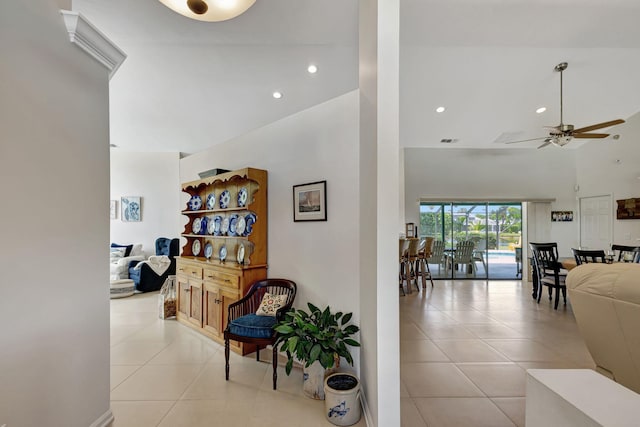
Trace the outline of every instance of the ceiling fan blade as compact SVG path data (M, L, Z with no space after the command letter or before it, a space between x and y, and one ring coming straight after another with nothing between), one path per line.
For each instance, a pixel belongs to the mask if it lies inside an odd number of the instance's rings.
M505 144L512 144L526 142L540 140L547 138L546 136L542 136L544 137L540 137L528 139L515 141L505 142Z
M602 133L573 133L572 136L573 138L592 139L606 138L610 134Z
M543 148L544 147L550 144L551 144L552 140L551 138L547 138L543 144L537 147L537 149Z
M574 129L574 134L577 133L583 133L598 129L610 127L611 126L620 124L625 123L625 121L621 119L616 119L618 120L614 120L597 124L577 129Z

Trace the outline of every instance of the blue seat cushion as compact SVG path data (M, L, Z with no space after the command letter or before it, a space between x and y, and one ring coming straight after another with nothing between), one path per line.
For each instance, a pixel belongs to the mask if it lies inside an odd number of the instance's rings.
M273 327L276 323L276 318L272 316L259 316L253 313L237 318L230 322L229 327L229 332L236 335L253 338L271 338L274 332Z

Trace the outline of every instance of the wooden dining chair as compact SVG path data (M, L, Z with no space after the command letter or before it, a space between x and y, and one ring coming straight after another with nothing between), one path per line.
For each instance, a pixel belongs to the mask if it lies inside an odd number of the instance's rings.
M409 265L408 262L408 253L409 240L402 238L399 241L399 287L402 291L403 295L406 295L403 284L406 280L408 287L409 292L410 290L410 279L408 280Z
M421 240L416 238L409 240L408 254L409 272L409 282L413 281L419 291L418 280L421 279L423 288L426 288L426 278L430 279L433 288L433 281L432 279L424 258L420 256L420 252Z
M573 254L576 261L576 265L580 265L586 263L605 263L606 261L605 250L588 250L571 248Z
M613 244L611 248L617 255L617 262L633 262L637 263L640 262L640 246L629 246Z
M537 274L538 288L537 302L540 303L543 285L548 287L550 302L552 298L552 290L555 290L555 296L554 309L557 309L559 302L559 295L561 291L566 306L566 286L565 282L568 271L562 267L558 259L557 243L529 243Z

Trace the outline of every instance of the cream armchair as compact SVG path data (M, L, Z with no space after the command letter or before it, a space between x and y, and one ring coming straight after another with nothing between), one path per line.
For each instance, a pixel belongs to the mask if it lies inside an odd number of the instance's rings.
M142 244L131 245L130 255L126 256L124 252L115 250L120 247L122 248L126 248L126 246L111 247L110 260L110 280L112 281L116 280L129 279L129 264L133 261L141 261L145 259L142 249Z
M630 263L599 264L591 263L576 267L567 276L566 283L571 303L580 332L597 366L597 371L630 389L640 394L640 334L638 330L640 323L640 264Z

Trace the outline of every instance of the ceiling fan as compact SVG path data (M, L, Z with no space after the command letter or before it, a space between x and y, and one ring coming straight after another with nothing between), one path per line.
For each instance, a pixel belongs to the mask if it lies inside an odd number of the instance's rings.
M584 139L598 139L605 138L610 135L606 133L591 133L591 131L616 125L626 122L620 119L604 122L576 129L570 124L564 124L563 119L563 72L568 66L568 62L562 62L554 67L554 70L560 73L560 124L551 128L549 136L535 138L523 140L506 142L506 144L510 144L540 140L544 141L538 148L542 148L550 144L553 144L561 147L569 143L573 138Z

